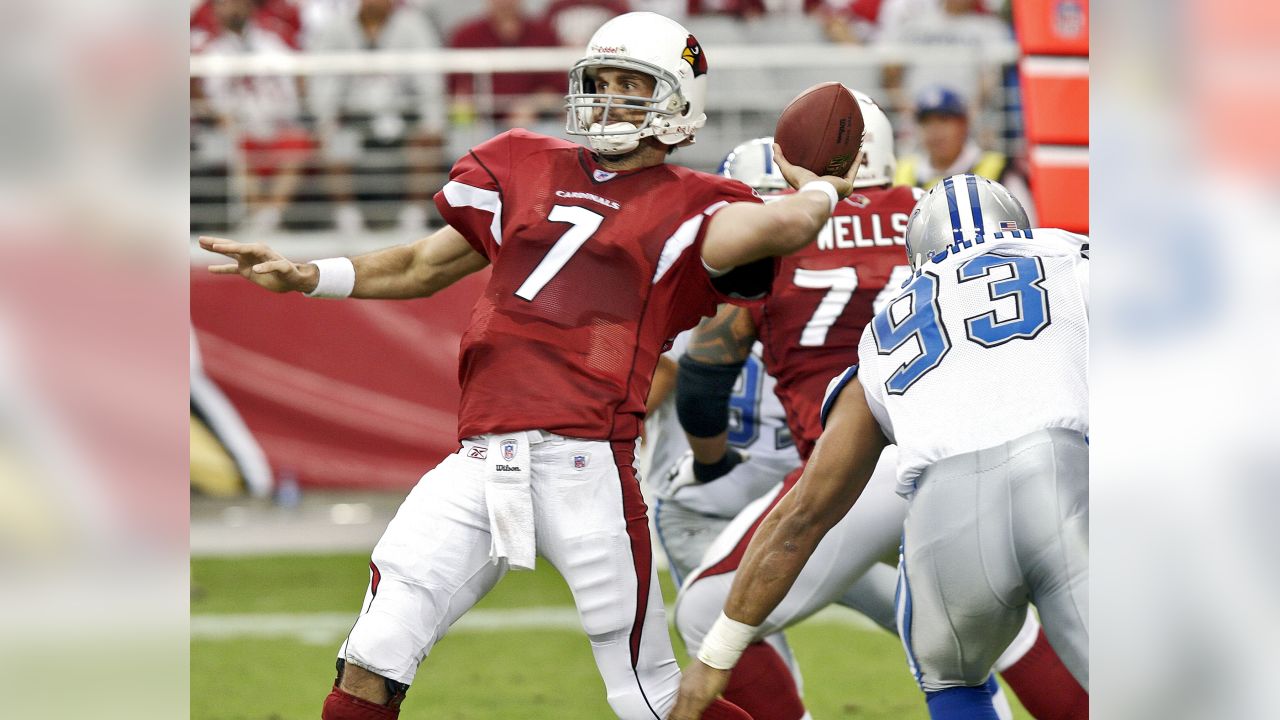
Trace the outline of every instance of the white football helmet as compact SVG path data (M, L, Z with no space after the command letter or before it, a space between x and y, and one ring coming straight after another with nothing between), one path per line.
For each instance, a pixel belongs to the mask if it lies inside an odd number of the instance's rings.
M886 114L871 97L859 91L848 88L858 101L864 123L864 133L861 146L863 155L863 160L856 174L853 184L854 189L892 184L896 171L896 161L893 130Z
M774 160L772 146L774 137L761 137L739 144L724 158L717 171L721 175L738 180L751 187L761 194L775 193L787 189L789 185Z
M614 17L598 29L589 42L583 57L569 72L569 93L566 97L566 134L586 137L593 150L604 155L618 155L635 149L642 138L652 136L667 145L677 145L692 140L696 130L704 125L707 78L707 62L702 49L694 37L679 23L655 13L633 12ZM595 92L595 78L598 70L605 67L628 69L649 75L656 80L654 94L649 97L600 94ZM647 113L640 124L610 119L610 110L641 110ZM600 121L594 118L597 109L604 110Z

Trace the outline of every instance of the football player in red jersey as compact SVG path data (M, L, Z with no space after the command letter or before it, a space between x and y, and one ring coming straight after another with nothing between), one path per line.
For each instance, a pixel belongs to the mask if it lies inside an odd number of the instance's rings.
M695 479L708 483L733 466L734 452L725 444L729 390L755 339L763 344L766 369L777 379L777 390L802 459L807 459L821 431L819 413L827 383L855 357L864 326L911 274L903 249L906 224L921 190L890 186L895 164L891 124L881 109L866 95L856 92L864 118L863 163L854 180L855 192L839 204L835 214L815 243L783 259L769 299L753 308L727 307L695 329L688 351L680 360L677 407L694 451ZM894 603L896 572L877 561L895 554L907 505L894 491L896 450L890 445L855 508L829 533L782 604L770 615L759 636L735 667L724 696L757 717L793 720L807 716L793 674L797 672L780 631L830 604L839 603L858 610L896 634ZM697 654L703 639L719 615L742 556L762 518L800 476L798 469L776 490L744 509L721 533L682 585L675 618L691 654ZM1087 695L1054 654L1034 617L1029 614L1026 625L996 666L1036 718L1060 720L1087 716ZM787 186L772 167L771 139L763 138L739 146L726 159L721 171L765 192L783 190ZM997 697L997 705L1009 717L1008 703Z
M750 188L736 181L664 163L671 149L691 141L704 122L707 61L697 41L680 24L653 13L630 13L602 25L570 73L567 133L585 137L591 149L516 129L475 147L457 163L435 201L448 226L418 242L357 257L295 264L266 247L203 237L201 246L236 259L211 271L242 276L270 290L324 297L422 298L489 264L493 270L461 342L459 450L420 479L372 553L371 579L361 613L339 652L339 677L322 710L326 720L394 717L419 664L452 623L484 596L509 569L533 568L535 553L554 565L570 586L614 711L621 718L664 719L674 702L679 680L650 549L646 512L632 464L654 366L667 341L727 300L763 296L772 285L777 257L810 244L839 201L852 191L851 178L821 177L778 160L797 194L765 206ZM704 717L745 718L741 710L719 700Z

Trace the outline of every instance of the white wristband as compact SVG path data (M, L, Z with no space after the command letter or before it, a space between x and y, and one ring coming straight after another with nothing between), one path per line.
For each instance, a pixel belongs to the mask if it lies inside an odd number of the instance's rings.
M312 263L318 268L317 284L314 290L304 294L308 297L331 298L346 298L352 294L355 283L355 269L351 260L345 257L316 260Z
M799 188L799 192L812 191L819 191L824 193L828 196L830 203L830 208L829 213L833 213L836 206L839 200L839 196L837 191L833 184L824 180L814 180L804 184Z
M722 611L703 641L697 656L699 660L710 667L721 670L729 670L734 667L745 650L756 638L758 626L751 626L727 617Z

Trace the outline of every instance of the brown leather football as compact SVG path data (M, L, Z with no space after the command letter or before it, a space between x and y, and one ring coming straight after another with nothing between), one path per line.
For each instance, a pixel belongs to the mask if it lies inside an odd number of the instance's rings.
M860 148L864 123L857 100L845 86L838 82L827 82L812 86L791 101L783 111L777 123L774 136L787 160L793 164L806 168L819 175L844 176L849 170Z

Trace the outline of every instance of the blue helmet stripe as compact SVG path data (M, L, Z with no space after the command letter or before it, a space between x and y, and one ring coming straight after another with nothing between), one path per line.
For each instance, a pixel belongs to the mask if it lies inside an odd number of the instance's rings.
M978 192L977 177L969 174L966 178L976 238L980 238L984 233L983 216Z
M761 144L764 151L764 173L767 177L772 174L774 161L772 148L770 144Z
M944 182L944 188L948 205L952 229L953 241L959 243L963 238L963 233L960 218L957 198L952 178L947 178Z

